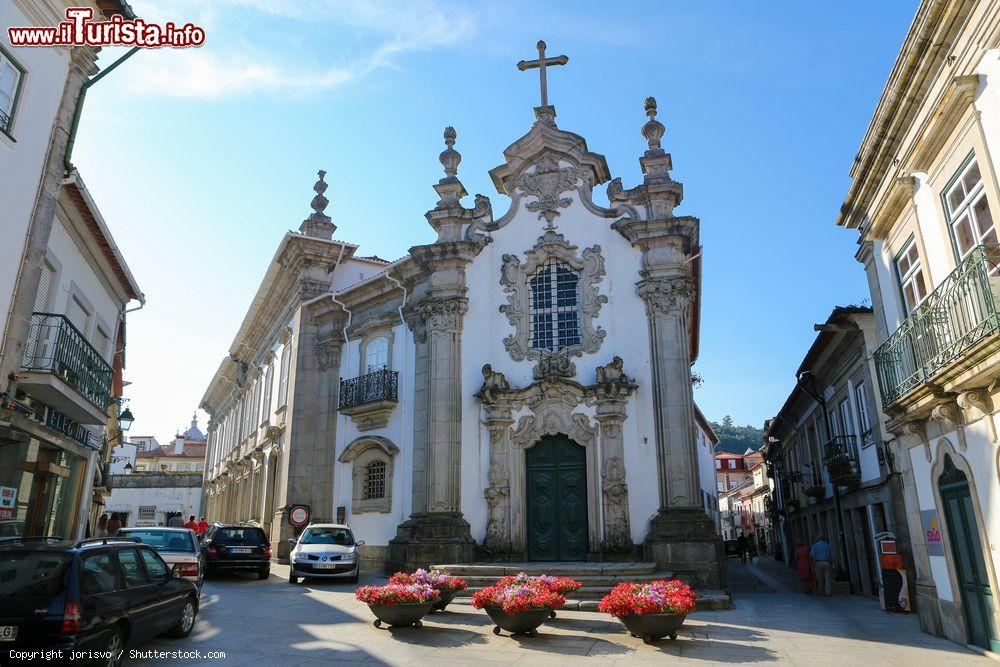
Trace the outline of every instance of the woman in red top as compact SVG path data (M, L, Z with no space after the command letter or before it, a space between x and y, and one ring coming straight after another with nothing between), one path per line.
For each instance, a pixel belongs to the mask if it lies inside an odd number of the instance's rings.
M187 523L183 527L193 531L197 536L198 532L198 524L195 520L195 515L190 515Z
M806 594L811 594L814 585L815 579L812 569L812 561L809 548L804 545L801 540L797 540L794 552L794 561L803 589Z
M199 536L204 534L207 529L209 525L205 518L206 517L201 517L198 523L198 530L196 531Z

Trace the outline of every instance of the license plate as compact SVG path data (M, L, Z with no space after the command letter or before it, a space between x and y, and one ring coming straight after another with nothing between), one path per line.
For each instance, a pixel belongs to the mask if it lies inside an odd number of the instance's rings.
M252 548L248 547L230 547L230 553L239 554L248 554L252 552Z
M0 626L0 641L14 641L17 636L18 626Z

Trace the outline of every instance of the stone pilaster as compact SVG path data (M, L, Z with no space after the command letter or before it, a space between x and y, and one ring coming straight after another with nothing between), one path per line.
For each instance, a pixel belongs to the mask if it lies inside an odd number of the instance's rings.
M683 188L670 177L671 157L660 147L665 128L657 119L656 99L647 98L644 107L648 120L641 130L649 145L640 161L644 175L644 183L630 190L613 193L616 200L627 201L644 214L638 218L620 220L612 226L643 254L637 292L646 304L650 346L651 376L660 511L651 521L644 545L645 557L699 586L718 588L726 586L722 543L702 505L697 450L694 403L691 384L692 340L698 336L690 317L697 306L700 250L699 239L700 222L694 217L673 215L674 207L681 202Z
M601 475L604 519L604 537L601 549L606 553L634 554L634 549L629 518L628 491L624 461L624 448L622 425L626 417L626 401L622 399L609 399L598 403L596 418L601 428L602 471Z
M492 555L508 554L512 552L511 528L510 463L512 414L509 406L491 405L486 408L486 417L482 422L488 428L490 452L488 475L488 486L484 491L489 513L486 533L483 543L483 550Z

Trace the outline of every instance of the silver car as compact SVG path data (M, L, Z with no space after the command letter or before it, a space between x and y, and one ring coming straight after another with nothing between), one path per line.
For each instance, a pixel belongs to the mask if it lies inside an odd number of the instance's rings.
M364 541L355 541L353 533L348 526L340 524L310 524L298 538L288 540L291 546L289 583L298 583L300 578L342 579L350 583L358 582L360 561L358 547L363 546Z
M136 539L154 548L169 566L180 571L181 577L195 583L200 593L204 579L204 567L197 537L194 532L186 528L161 527L121 528L116 536Z

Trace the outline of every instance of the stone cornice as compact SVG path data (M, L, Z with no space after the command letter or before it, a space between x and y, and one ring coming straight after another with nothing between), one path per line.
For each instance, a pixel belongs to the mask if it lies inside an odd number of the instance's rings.
M938 101L934 109L926 118L908 158L905 162L907 171L925 172L929 170L945 142L958 125L965 111L972 103L979 88L979 75L972 75L955 76Z
M917 184L917 178L912 175L904 175L896 178L887 193L883 202L876 208L876 213L864 234L864 239L885 239L889 231L900 215L912 201Z

